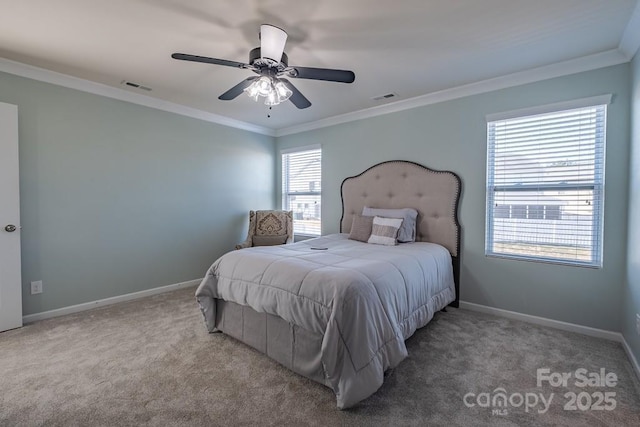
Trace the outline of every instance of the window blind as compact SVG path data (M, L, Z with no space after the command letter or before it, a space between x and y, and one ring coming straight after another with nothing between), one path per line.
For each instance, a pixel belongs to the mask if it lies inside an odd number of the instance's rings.
M294 233L300 235L319 236L321 232L321 148L282 153L283 210L293 210L294 222Z
M487 164L487 215L485 252L489 255L598 267L602 267L602 238L606 125L606 104L487 122L488 149Z

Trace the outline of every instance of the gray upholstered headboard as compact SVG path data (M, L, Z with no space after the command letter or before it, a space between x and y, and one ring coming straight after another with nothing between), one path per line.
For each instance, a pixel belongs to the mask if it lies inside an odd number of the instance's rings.
M416 163L405 161L390 161L378 164L355 176L347 178L343 181L341 190L343 207L341 222L341 232L349 233L354 214L361 214L364 206L379 208L413 208L418 211L417 232L417 241L437 243L447 248L453 256L458 256L460 228L457 217L457 211L461 186L459 177L453 172L432 170Z
M458 297L460 239L461 231L457 213L461 191L461 181L457 174L449 171L437 171L409 161L388 161L373 166L358 175L346 178L342 183L341 190L343 208L340 229L344 233L349 233L354 215L361 214L364 206L379 208L415 208L418 212L416 240L440 244L449 250L453 258L454 273L456 281L456 293Z

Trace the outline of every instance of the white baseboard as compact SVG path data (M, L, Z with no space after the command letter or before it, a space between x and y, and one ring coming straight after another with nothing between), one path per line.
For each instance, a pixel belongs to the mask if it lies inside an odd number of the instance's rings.
M635 372L639 380L640 380L640 365L637 360L626 340L623 335L622 337L622 345L626 353Z
M95 308L113 304L137 299L198 285L202 279L196 279L188 281L158 287L141 291L107 298L56 309L23 316L23 324L27 324L33 322L51 318L75 313Z
M640 366L630 347L622 334L618 332L604 330L540 317L482 305L463 301L460 301L459 306L462 309L485 313L517 320L567 331L579 333L590 336L620 342L628 358L637 377L640 381Z
M468 302L460 301L460 308L494 315L514 319L567 331L579 333L590 336L607 339L618 342L623 342L622 334L618 332L604 330L546 318L525 314Z

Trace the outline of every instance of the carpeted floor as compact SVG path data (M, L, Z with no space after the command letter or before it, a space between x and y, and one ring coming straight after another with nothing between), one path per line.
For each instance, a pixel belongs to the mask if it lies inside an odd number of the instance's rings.
M407 341L410 356L388 375L381 390L351 410L337 411L331 390L288 371L256 351L222 334L207 334L191 288L36 323L0 334L0 426L205 426L228 425L417 425L476 426L489 425L640 426L640 387L623 350L617 343L464 310L454 310L437 314L433 321ZM575 371L581 367L594 374L602 368L618 376L614 387L576 386ZM537 368L548 368L550 373L573 373L566 386L536 385ZM506 406L484 404L501 391L507 394ZM551 401L545 414L540 397ZM571 391L579 398L574 405L571 401Z

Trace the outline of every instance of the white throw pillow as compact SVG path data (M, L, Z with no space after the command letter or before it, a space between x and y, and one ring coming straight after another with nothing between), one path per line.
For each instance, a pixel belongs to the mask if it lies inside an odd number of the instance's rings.
M408 242L414 242L416 239L416 223L418 214L417 210L411 208L393 209L373 208L365 206L362 212L362 216L378 216L388 218L402 218L403 222L400 228L397 239L399 243Z
M387 218L375 216L373 220L371 237L368 238L368 243L394 246L392 245L397 245L397 240L398 232L404 219L398 218Z

